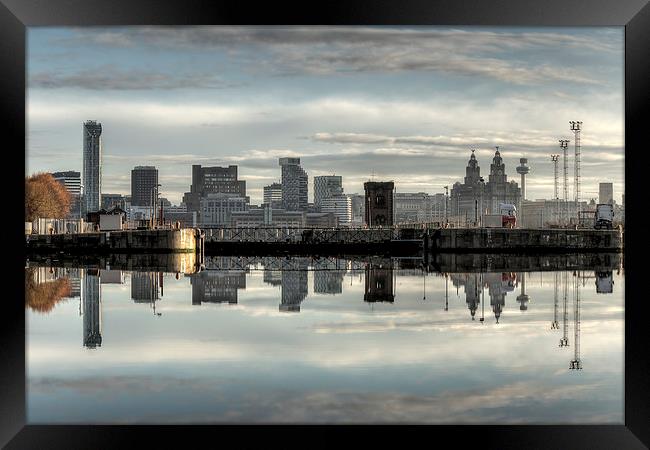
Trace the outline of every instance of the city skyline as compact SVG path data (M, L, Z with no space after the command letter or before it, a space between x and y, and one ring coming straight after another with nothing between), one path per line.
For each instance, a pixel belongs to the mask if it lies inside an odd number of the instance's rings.
M251 203L262 203L263 187L280 180L278 157L298 157L309 176L309 201L313 201L313 176L341 174L345 193L360 193L366 180L394 180L397 192L443 193L443 187L461 180L470 149L475 147L478 163L485 172L498 144L510 179L515 180L520 157L528 158L527 198L553 198L553 167L549 155L558 151L557 139L569 139L570 172L573 168L573 137L567 121L582 120L582 199L598 198L599 182L613 182L614 198L620 204L624 190L623 113L623 29L436 27L149 27L73 29L47 28L28 30L28 117L27 172L81 170L80 123L93 118L103 124L102 192L130 193L130 170L137 165L154 165L160 170L161 194L178 205L191 182L191 165L218 166L238 165L240 178L247 181ZM181 63L192 70L174 71Z

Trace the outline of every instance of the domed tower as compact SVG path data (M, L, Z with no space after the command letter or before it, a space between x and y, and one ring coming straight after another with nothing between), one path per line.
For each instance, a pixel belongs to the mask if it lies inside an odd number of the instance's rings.
M480 166L479 166L475 156L475 150L472 149L471 152L472 152L466 168L465 184L469 184L473 185L478 183L480 179Z
M491 165L491 171L489 177L489 181L492 183L506 183L507 179L505 172L505 165L501 157L498 147L496 147L497 149Z

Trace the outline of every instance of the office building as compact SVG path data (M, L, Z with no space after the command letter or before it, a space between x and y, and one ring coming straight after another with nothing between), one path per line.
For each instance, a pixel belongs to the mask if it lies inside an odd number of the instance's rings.
M358 227L362 226L365 222L365 196L361 194L353 193L355 194L347 194L351 201L351 226Z
M613 183L599 183L599 204L614 204L613 193Z
M120 194L107 194L103 193L101 199L101 208L105 210L109 210L115 207L118 207L126 211L127 207L126 206L126 202L124 196Z
M324 213L332 213L337 219L338 226L343 227L349 227L352 220L352 202L350 198L342 194L337 194L323 198L320 205L320 210Z
M290 211L306 211L308 204L308 177L305 171L300 165L300 158L287 157L279 158L279 164L281 168L282 177L281 181L282 189L282 201L283 209Z
M231 214L239 212L245 212L249 210L249 198L226 193L208 193L200 198L199 221L199 226L216 227L222 227L231 225Z
M101 204L102 152L102 124L95 121L90 120L83 123L83 177L82 181L84 188L83 196L84 202L83 209L83 213L99 211Z
M245 198L247 203L249 202L246 192L246 181L238 179L238 167L234 165L223 167L216 166L212 167L203 167L200 165L192 165L192 180L190 188L190 192L185 193L183 197L183 202L186 206L188 212L197 212L197 222L203 225L204 221L201 215L206 203L201 201L210 194L222 194L220 198ZM210 223L214 219L207 217L205 223Z
M153 166L136 166L131 172L131 206L151 207L156 200L159 191L158 186L158 170Z
M394 219L396 224L421 223L432 221L432 199L430 195L426 193L421 192L419 193L394 193Z
M80 218L82 214L81 207L81 173L77 171L64 171L62 172L54 172L51 174L55 180L62 184L67 190L71 197L70 212L69 210L68 218Z
M281 183L273 183L270 185L264 186L263 191L263 202L269 206L274 209L278 209L282 208L282 187Z
M342 176L318 176L314 177L314 204L315 208L320 209L324 200L333 197L343 195Z

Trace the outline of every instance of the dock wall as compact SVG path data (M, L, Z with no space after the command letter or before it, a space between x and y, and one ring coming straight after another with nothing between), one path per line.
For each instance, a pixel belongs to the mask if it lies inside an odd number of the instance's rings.
M135 253L139 252L150 253L194 253L201 245L195 229L164 229L162 230L136 230L73 234L29 235L27 243L28 250L37 251L58 251L83 253L88 252L104 253L108 252L123 253Z
M430 230L429 241L429 248L434 252L508 252L515 251L538 252L612 251L617 252L622 251L622 234L621 230L569 229L518 229L496 228L481 228L479 229L444 229Z

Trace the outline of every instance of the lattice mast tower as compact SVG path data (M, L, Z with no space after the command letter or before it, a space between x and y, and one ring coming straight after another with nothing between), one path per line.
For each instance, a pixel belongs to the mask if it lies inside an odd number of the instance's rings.
M569 140L559 140L560 146L563 152L563 189L564 211L563 218L565 222L568 222L569 211L568 202L568 151L567 149Z
M554 190L555 216L555 220L558 224L560 215L559 212L559 199L558 194L559 196L558 187L558 164L559 154L551 154L551 159L553 163L554 167Z
M582 122L578 121L569 121L570 128L574 133L575 136L574 141L575 154L574 171L575 200L576 216L579 221L579 212L580 190L580 159L581 153L580 138L580 134Z

